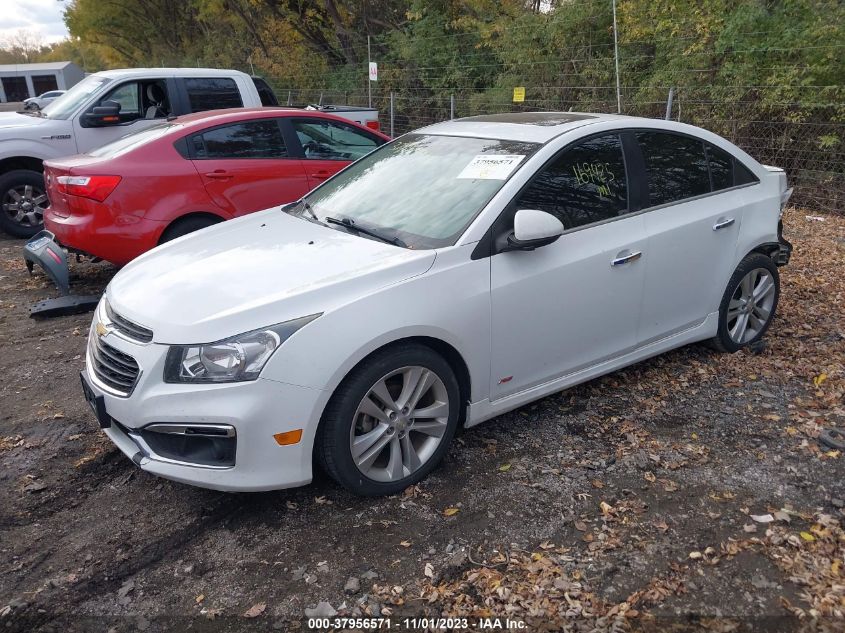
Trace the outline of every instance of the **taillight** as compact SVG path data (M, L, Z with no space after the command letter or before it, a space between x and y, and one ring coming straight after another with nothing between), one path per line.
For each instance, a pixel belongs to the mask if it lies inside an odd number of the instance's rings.
M378 131L380 130L380 125L378 120L369 120L365 122L365 126L370 129L372 129Z
M64 194L72 195L91 199L100 202L104 201L113 191L121 180L121 176L58 176L56 179L58 191Z

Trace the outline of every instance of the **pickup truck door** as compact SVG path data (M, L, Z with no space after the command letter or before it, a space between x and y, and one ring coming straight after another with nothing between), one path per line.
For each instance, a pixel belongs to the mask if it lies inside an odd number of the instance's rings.
M290 125L299 145L300 156L302 156L310 188L314 188L354 161L386 143L382 138L356 126L328 118L305 116L283 120Z
M280 117L247 120L213 127L188 137L188 147L194 164L212 201L230 218L297 200L310 190L302 162L299 158L290 156L279 125Z
M177 113L171 104L177 104L175 84L172 78L160 77L146 77L146 78L120 81L110 86L106 92L89 103L87 107L75 116L73 126L78 153L84 153L104 145L124 136L160 123L170 114ZM114 101L121 105L118 124L103 126L93 126L86 121L85 114L93 112L94 107L102 105L106 101Z

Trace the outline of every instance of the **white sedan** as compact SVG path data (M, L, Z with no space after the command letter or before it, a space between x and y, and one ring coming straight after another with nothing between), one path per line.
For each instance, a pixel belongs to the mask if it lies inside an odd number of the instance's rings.
M43 93L39 96L27 98L23 102L25 110L38 110L42 109L47 105L51 103L66 92L65 90L54 90Z
M91 327L82 386L106 434L142 469L167 478L214 489L242 491L284 488L309 483L315 461L343 486L362 495L393 494L423 478L441 461L458 426L470 427L534 400L679 346L705 340L730 353L759 340L772 322L780 295L778 266L787 263L792 247L782 238L780 217L789 192L783 171L764 166L721 137L688 125L661 120L574 113L524 113L474 117L434 125L403 136L361 159L296 203L223 223L157 248L120 270L106 290Z

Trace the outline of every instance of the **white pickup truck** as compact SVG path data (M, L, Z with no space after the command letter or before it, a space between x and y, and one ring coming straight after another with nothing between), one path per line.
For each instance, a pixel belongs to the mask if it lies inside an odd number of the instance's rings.
M16 237L31 237L41 228L43 211L48 204L42 174L42 160L86 152L131 132L152 125L164 118L198 111L236 107L255 107L278 104L266 81L232 70L159 68L104 71L90 75L40 111L0 113L0 229Z

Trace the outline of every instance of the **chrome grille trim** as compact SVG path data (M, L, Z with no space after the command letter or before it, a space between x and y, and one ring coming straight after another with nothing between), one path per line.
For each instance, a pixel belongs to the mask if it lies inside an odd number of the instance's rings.
M118 395L127 396L131 394L140 376L140 368L137 362L133 357L118 350L101 339L93 331L89 340L89 355L91 362L91 370L98 381L109 388Z
M153 337L153 331L129 320L114 312L107 300L105 303L106 315L116 331L128 338L143 343L148 343L152 341Z

